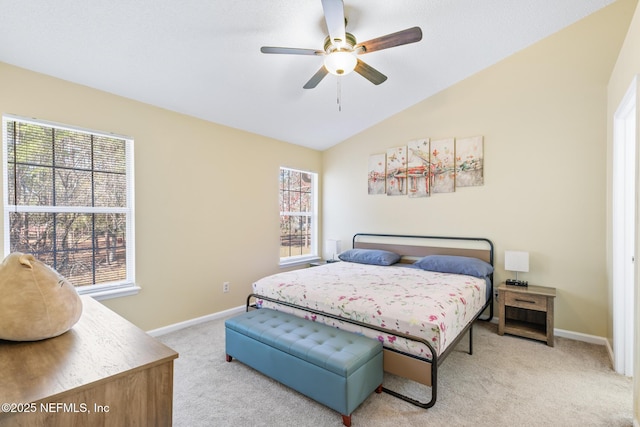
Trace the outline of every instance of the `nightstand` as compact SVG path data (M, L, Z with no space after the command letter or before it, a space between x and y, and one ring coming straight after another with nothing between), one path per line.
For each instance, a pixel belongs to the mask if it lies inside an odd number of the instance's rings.
M530 285L526 287L514 286L508 286L503 283L498 288L498 314L499 318L498 335L510 334L546 342L548 346L554 347L554 301L556 294L556 288Z

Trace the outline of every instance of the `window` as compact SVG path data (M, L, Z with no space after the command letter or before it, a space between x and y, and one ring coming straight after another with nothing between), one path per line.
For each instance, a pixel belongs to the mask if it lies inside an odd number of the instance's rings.
M3 120L3 154L5 191L4 210L4 254L17 251L31 254L57 271L75 285L79 293L90 293L98 299L135 293L139 289L134 284L133 181L133 141L127 138L66 127L45 122L5 116Z
M317 174L310 172L302 171L286 168L280 168L280 189L279 194L280 216L280 264L284 265L305 262L318 258L317 231Z

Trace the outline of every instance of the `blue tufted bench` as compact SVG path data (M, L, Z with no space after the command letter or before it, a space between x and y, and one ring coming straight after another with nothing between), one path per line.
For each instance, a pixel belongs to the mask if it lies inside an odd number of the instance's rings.
M378 341L278 311L264 308L250 311L225 321L226 360L230 362L234 358L291 388L341 413L344 425L351 426L351 413L374 391L382 392L383 365L382 346Z

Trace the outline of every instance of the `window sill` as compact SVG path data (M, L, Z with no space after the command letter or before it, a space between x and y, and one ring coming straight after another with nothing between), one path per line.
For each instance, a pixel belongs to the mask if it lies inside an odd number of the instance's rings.
M90 287L82 288L78 288L78 294L83 295L88 295L99 301L104 300L121 297L129 296L138 294L141 289L142 288L134 284L129 284L113 287L107 287L99 289L91 289Z
M279 265L280 268L284 268L295 267L304 265L308 264L312 262L319 261L321 258L318 256L312 256L310 257L298 258L298 259L283 261L280 262Z

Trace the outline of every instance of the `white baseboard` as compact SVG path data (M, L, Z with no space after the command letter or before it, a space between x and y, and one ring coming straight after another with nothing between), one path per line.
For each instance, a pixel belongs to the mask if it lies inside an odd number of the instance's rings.
M163 327L147 331L149 335L156 337L188 327L209 321L220 319L234 314L238 314L245 311L246 307L247 306L243 305L234 308L188 320Z
M589 343L608 346L608 341L606 338L587 334L576 332L560 329L554 328L554 335L557 337L561 337Z

